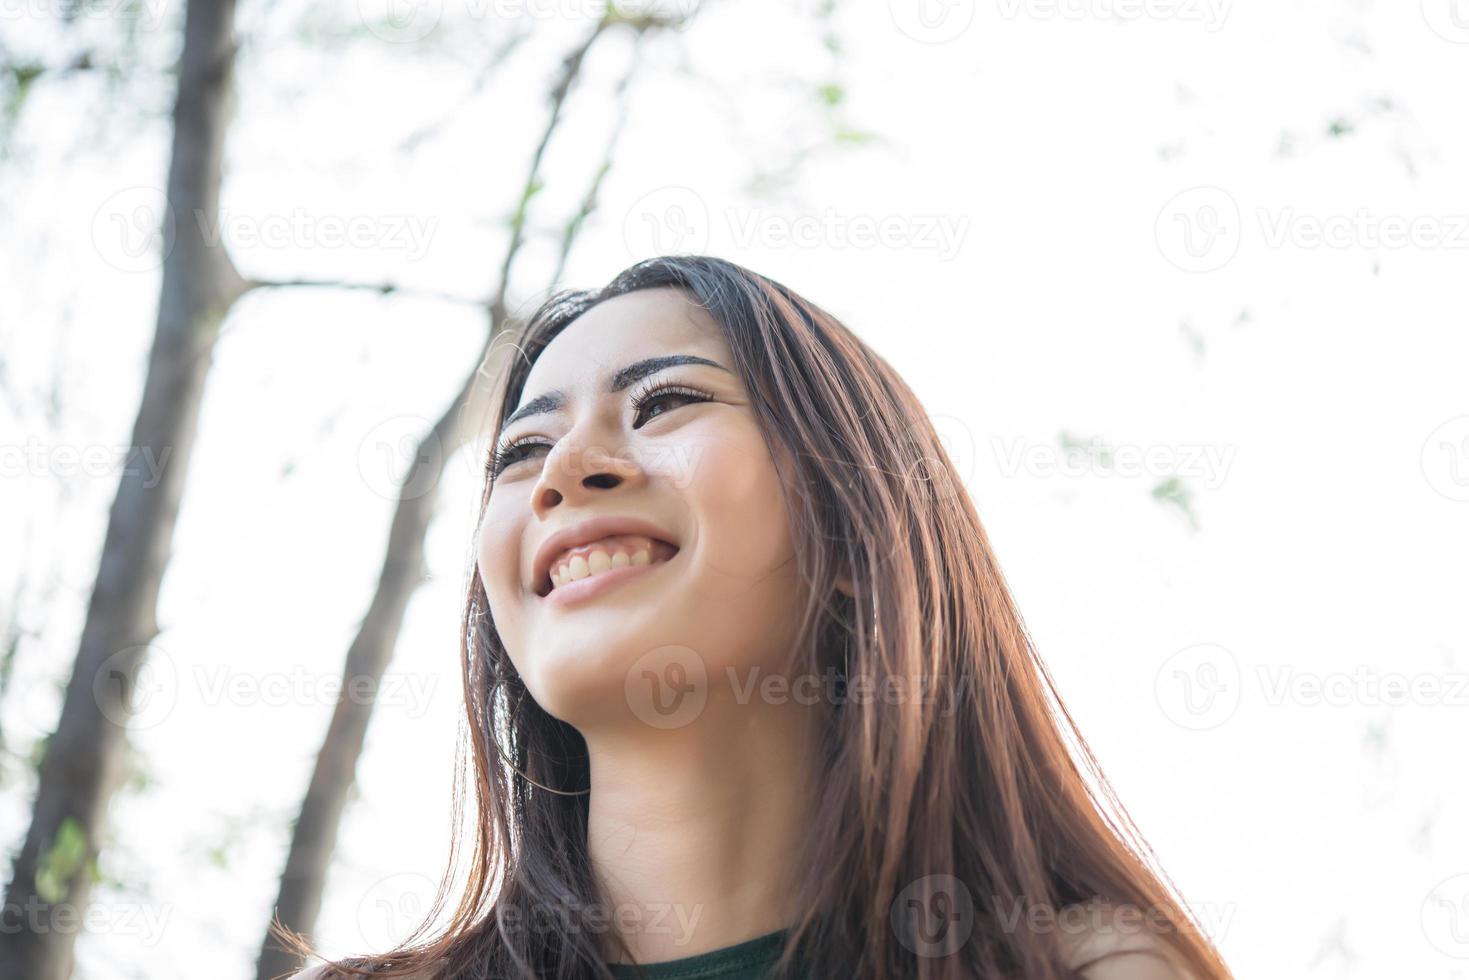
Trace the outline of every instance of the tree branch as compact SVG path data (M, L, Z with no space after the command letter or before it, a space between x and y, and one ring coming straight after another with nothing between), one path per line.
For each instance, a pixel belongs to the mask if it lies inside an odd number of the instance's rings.
M358 282L335 279L292 278L281 280L250 279L246 281L246 290L268 289L318 288L373 292L383 296L392 294L443 301L480 308L488 308L489 301L482 298L472 298L436 290L428 290L387 282L380 283Z

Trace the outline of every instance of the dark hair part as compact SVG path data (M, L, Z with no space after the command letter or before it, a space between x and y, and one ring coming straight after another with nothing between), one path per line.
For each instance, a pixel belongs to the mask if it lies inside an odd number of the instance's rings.
M874 980L1010 977L1050 980L1072 977L1059 923L1068 908L1111 908L1145 917L1165 952L1198 980L1226 980L1229 970L1195 925L1112 792L1033 647L970 499L917 399L892 368L831 315L774 281L716 257L678 256L640 261L599 290L560 292L540 306L508 344L493 432L518 403L531 366L562 330L599 302L642 289L675 288L708 311L725 339L781 474L800 574L809 587L792 669L883 683L927 681L943 698L847 699L827 705L815 816L799 859L798 920L789 926L781 975L798 976L801 962L821 976ZM456 876L455 851L427 920L397 951L332 964L322 978L366 974L457 978L610 978L598 936L546 913L598 904L586 841L589 769L580 733L536 705L499 640L476 563L469 578L462 629L463 675L475 797L474 850L456 911L434 939L423 938ZM942 900L966 919L963 940L936 949L914 916ZM463 765L453 798L456 822L463 819Z

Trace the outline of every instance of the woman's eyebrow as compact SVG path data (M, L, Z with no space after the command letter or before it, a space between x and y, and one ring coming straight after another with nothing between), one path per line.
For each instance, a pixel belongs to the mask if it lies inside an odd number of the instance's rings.
M643 359L621 368L612 376L608 388L609 393L621 391L645 377L670 367L684 365L701 365L714 367L729 372L729 368L713 360L696 355L676 354ZM553 391L535 397L516 410L502 425L502 429L524 418L556 411L564 406L566 399L562 391Z

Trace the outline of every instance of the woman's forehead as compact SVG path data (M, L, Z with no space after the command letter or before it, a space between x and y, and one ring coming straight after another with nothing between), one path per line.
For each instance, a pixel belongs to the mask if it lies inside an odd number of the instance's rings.
M599 303L570 324L550 342L530 370L524 388L525 397L607 377L633 361L679 353L702 355L731 367L728 347L712 316L683 293L672 289L649 289L625 294Z

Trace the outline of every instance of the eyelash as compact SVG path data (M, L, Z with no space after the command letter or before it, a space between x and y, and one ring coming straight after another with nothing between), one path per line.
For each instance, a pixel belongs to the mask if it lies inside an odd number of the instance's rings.
M545 445L548 449L550 445L542 441L536 441L534 436L523 436L512 440L494 449L491 453L487 462L486 472L491 480L496 479L507 466L519 461L525 457L520 450L538 445Z
M630 399L636 419L646 407L661 398L675 396L686 398L692 403L706 402L714 400L707 392L681 384L654 381L645 383L634 392ZM505 468L525 458L525 451L538 446L550 449L550 444L530 434L512 440L494 449L489 456L486 469L490 480L496 479ZM634 428L640 428L641 424L635 421Z
M640 415L646 406L662 397L673 395L684 397L695 403L711 401L713 396L698 389L675 383L646 382L635 391L630 399L636 416ZM634 428L641 427L635 423Z

